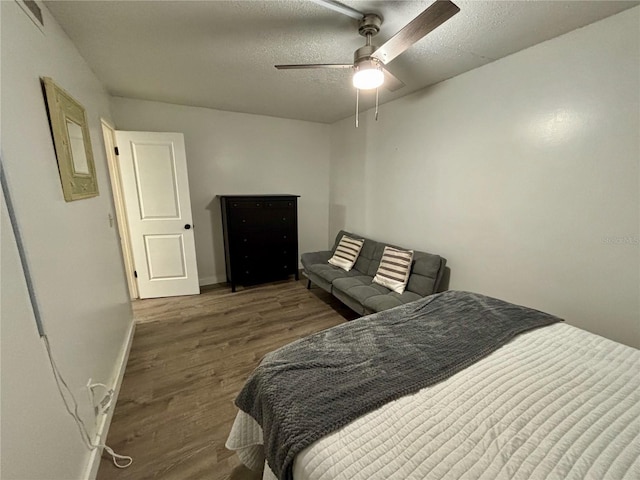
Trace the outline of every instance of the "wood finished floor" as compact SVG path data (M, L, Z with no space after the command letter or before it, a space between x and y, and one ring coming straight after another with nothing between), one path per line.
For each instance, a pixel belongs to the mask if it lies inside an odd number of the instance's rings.
M233 400L249 374L266 353L294 340L357 317L355 313L317 287L306 290L306 280L291 280L242 289L233 294L228 287L213 287L196 296L140 300L133 303L135 319L138 323L123 382L106 443L117 452L134 457L134 463L127 469L117 469L108 457L102 457L97 480L126 480L161 479L174 480L205 479L210 480L227 479L240 480L261 479L261 473L252 472L240 465L235 454L225 449L224 444L236 414Z

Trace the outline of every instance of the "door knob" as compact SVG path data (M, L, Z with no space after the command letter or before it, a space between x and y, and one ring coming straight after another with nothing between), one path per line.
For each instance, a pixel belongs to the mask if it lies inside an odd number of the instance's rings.
M186 224L185 223L184 228L187 230L191 229L192 226L190 224Z

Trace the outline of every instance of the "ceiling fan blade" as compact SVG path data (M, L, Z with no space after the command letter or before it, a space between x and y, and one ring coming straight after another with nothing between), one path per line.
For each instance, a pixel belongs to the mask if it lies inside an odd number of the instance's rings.
M405 86L405 84L385 68L383 68L384 78L384 87L388 90L393 92Z
M412 45L460 11L459 7L449 0L438 0L426 9L374 52L371 56L384 64L388 63L405 51Z
M275 65L275 68L282 70L287 69L311 69L318 68L341 69L351 68L355 67L351 64L290 64L288 65Z
M357 20L361 20L365 15L359 11L334 0L309 0L319 5L330 9L348 16Z

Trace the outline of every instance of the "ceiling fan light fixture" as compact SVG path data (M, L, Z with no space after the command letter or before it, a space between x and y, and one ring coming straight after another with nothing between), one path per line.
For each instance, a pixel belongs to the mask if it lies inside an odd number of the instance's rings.
M356 71L353 76L353 83L354 87L360 90L368 90L380 87L384 82L384 73L377 63L371 60L366 60L359 63L356 68Z

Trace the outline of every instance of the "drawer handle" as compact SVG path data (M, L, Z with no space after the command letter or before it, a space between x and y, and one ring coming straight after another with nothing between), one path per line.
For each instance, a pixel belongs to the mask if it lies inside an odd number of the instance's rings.
M247 238L244 238L243 241L244 242L246 243L247 242Z
M282 220L285 221L286 221L286 217L282 217Z
M283 235L283 239L286 239L288 237L285 235Z
M261 204L260 203L256 203L256 206L259 207L260 207Z
M242 219L242 223L246 223L246 220L244 219Z

